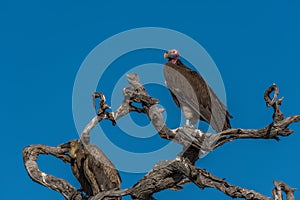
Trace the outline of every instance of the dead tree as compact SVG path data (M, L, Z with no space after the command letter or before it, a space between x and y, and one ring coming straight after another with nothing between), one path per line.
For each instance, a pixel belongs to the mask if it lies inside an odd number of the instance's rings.
M201 189L210 188L214 188L233 198L241 198L255 200L283 200L283 193L286 193L286 200L294 200L294 193L295 189L280 181L273 181L272 197L266 196L255 191L230 184L223 179L219 178L205 170L195 166L195 162L199 159L201 155L212 151L218 147L228 142L238 139L273 139L278 141L280 137L288 136L294 132L287 127L292 123L300 121L300 115L285 117L280 108L283 98L278 99L279 90L275 83L267 89L264 94L264 98L268 107L271 106L274 110L272 123L260 129L247 129L235 128L227 130L214 134L206 133L192 127L184 126L172 130L168 128L164 122L162 114L163 110L157 107L158 99L152 98L146 91L136 74L127 75L130 86L123 89L124 100L115 112L108 112L109 105L106 104L105 96L101 93L95 92L93 95L94 105L96 108L95 99L99 98L99 107L97 110L97 114L86 126L78 140L72 140L63 144L54 147L50 147L45 145L31 145L24 148L23 153L24 164L30 178L34 181L44 186L61 193L67 200L81 200L86 199L91 200L114 199L120 199L122 196L129 195L136 200L144 200L155 199L151 196L157 192L167 189L179 189L183 185L189 183L193 183ZM160 161L140 180L130 188L122 190L119 189L120 183L119 175L110 161L96 146L90 144L90 131L102 120L110 120L114 126L118 119L130 113L131 112L136 112L147 115L156 129L161 138L175 142L182 145L183 149L181 153L173 160ZM77 189L66 181L55 177L39 170L36 160L40 154L49 154L71 164L73 173L80 183L82 188ZM135 107L132 103L139 103L142 107ZM103 172L103 167L106 167L106 173ZM274 93L273 97L269 97L273 91Z

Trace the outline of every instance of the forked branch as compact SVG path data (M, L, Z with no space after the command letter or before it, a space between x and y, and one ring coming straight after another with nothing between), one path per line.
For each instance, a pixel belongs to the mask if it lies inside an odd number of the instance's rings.
M279 92L278 86L273 85L266 90L264 96L267 106L272 106L274 110L272 123L260 129L231 129L214 134L206 133L192 127L183 126L173 130L169 129L164 122L162 114L163 110L157 107L158 100L150 96L144 88L136 74L128 74L128 81L131 85L123 89L124 100L115 112L107 112L108 107L104 94L96 92L93 95L93 104L96 109L96 99L99 99L99 103L96 116L89 122L83 131L78 142L84 145L89 145L90 141L90 132L101 120L106 119L111 121L114 126L117 120L131 112L137 112L147 115L160 136L162 138L173 141L182 145L183 149L176 159L158 162L146 175L131 188L122 190L106 190L98 192L93 195L85 196L88 191L84 191L86 187L82 187L83 192L76 189L64 180L52 176L40 171L37 165L36 161L39 154L50 154L55 156L65 162L71 162L72 156L71 148L64 148L66 144L55 147L50 147L43 145L33 145L25 148L23 151L24 164L30 177L35 181L49 188L57 191L63 194L66 199L74 199L78 200L85 199L93 200L108 199L114 199L122 196L129 195L134 199L145 200L153 199L152 195L157 192L167 189L181 189L181 186L191 181L201 189L208 188L215 188L221 191L225 194L233 198L268 200L272 199L252 190L232 185L223 179L217 177L202 169L195 167L194 164L201 154L207 153L226 143L236 139L272 139L279 140L279 136L288 136L294 132L287 127L292 123L300 121L299 115L284 118L283 113L279 109L282 102L283 98L277 99ZM279 181L274 181L274 188L272 191L272 196L274 200L283 200L282 192L285 192L287 200L294 200L294 194L295 189ZM88 158L90 153L89 151L79 151L84 158ZM97 169L93 168L88 172L97 176ZM139 103L141 108L134 107L132 103ZM91 185L95 184L92 178L89 180ZM269 96L274 92L273 99Z

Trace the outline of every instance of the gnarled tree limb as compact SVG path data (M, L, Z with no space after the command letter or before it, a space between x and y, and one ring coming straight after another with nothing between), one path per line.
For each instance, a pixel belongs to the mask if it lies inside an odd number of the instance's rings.
M124 98L123 102L115 112L109 112L105 111L110 107L106 104L105 96L101 93L95 92L93 95L93 101L94 107L96 107L95 100L99 98L99 105L96 116L89 122L83 131L78 141L85 145L89 145L90 141L90 132L101 120L106 119L111 120L114 126L117 120L131 112L139 112L147 115L156 129L161 138L173 141L183 145L183 151L179 154L175 160L163 161L157 163L150 172L149 172L131 188L123 190L107 190L101 191L96 194L89 196L89 200L94 200L107 199L130 195L134 199L153 199L152 195L157 192L166 189L180 189L182 185L192 181L195 184L201 189L208 187L218 189L230 197L235 198L270 200L271 198L254 191L236 186L230 184L223 179L217 177L202 169L195 167L194 164L201 154L207 153L226 143L236 139L274 139L279 140L279 136L288 136L294 132L287 127L292 123L300 121L300 115L285 117L279 108L282 102L283 98L277 99L279 91L277 86L273 85L266 90L264 96L267 106L272 106L274 110L273 118L273 122L265 127L260 129L232 129L213 134L209 133L205 133L192 127L185 126L172 130L168 128L164 122L162 114L163 110L157 107L158 100L150 96L146 91L136 74L131 74L126 77L128 77L129 87L124 88L123 92ZM35 181L45 186L55 190L63 194L66 199L84 199L85 197L81 194L72 186L65 181L40 172L37 166L36 161L38 154L49 153L67 162L71 162L70 149L64 149L62 145L52 148L43 145L39 146L26 147L23 152L24 163L30 177ZM286 193L287 200L294 200L294 192L295 190L282 182L274 181L275 186L272 192L274 200L283 200L282 191ZM132 105L134 103L140 103L142 107L138 108ZM96 169L92 168L91 173L96 174ZM89 154L89 151L83 151L85 156ZM274 96L271 100L270 95L274 91ZM49 178L54 181L49 184ZM90 180L91 184L95 184Z
M67 148L62 148L62 144L56 147L51 147L44 145L31 145L24 148L22 153L25 167L31 179L36 182L44 186L56 191L60 193L67 199L77 199L76 196L81 195L74 187L66 181L62 179L53 176L45 173L39 170L37 163L37 159L40 154L49 154L54 156L60 159L65 162L69 162L72 160L68 155L64 154L70 150Z
M283 199L283 195L282 192L283 190L286 194L286 199L288 200L292 200L296 199L294 197L294 191L297 189L293 188L292 188L284 183L280 181L273 181L273 182L275 186L273 190L272 191L272 195L274 200L281 200Z

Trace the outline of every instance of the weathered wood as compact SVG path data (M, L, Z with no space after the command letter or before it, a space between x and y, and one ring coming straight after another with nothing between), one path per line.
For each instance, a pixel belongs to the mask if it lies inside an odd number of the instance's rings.
M284 183L280 181L273 181L273 182L275 186L273 190L272 191L272 195L274 200L283 200L283 196L282 191L286 193L286 199L288 200L292 200L296 199L294 197L294 191L297 189L293 188L292 188Z
M233 198L238 198L264 200L272 199L252 190L233 185L220 178L216 177L205 170L195 167L194 165L201 155L209 152L226 143L236 139L272 139L279 140L279 137L288 136L294 132L287 127L292 123L300 121L300 115L285 117L279 108L284 98L278 99L279 90L277 86L273 85L266 90L264 96L267 106L272 106L274 110L272 123L260 129L243 129L239 128L231 129L214 134L208 133L204 133L200 130L187 126L180 127L173 130L169 129L164 122L162 114L163 110L157 107L158 100L150 96L146 91L136 74L128 74L129 87L124 88L123 92L124 100L115 112L109 112L105 111L110 107L105 102L105 98L104 94L96 92L93 95L93 104L96 109L96 99L99 99L99 103L96 116L89 122L81 134L80 139L71 141L56 147L50 147L43 145L34 145L27 147L23 150L24 165L30 177L35 181L51 189L58 191L67 199L74 199L78 200L85 199L93 200L110 199L117 199L122 196L129 195L134 199L145 200L153 199L152 195L157 192L167 189L181 189L182 185L191 182L198 186L201 189L208 188L214 188ZM157 163L143 178L130 188L119 191L120 179L118 173L109 159L97 147L90 144L90 132L101 120L105 119L110 120L114 126L117 120L131 112L136 112L147 115L161 138L173 141L182 145L184 150L173 160L163 161ZM71 164L74 176L78 179L86 196L82 193L78 191L66 181L52 176L40 171L37 165L36 160L39 154L51 154L62 160ZM272 190L273 200L283 200L282 192L286 192L287 200L294 200L294 189L279 181L274 181L274 189ZM103 162L109 165L112 170L105 174L114 174L114 177L105 176L96 166L102 166L103 170ZM131 104L140 103L142 108L137 108ZM270 93L275 91L271 100Z
M40 154L49 154L54 156L60 159L65 162L70 162L71 160L70 156L64 154L70 150L67 148L62 148L60 145L56 147L51 147L44 145L31 145L24 148L22 153L23 157L24 164L30 178L34 181L44 186L56 191L60 193L67 199L75 199L75 198L79 200L81 198L76 198L77 196L81 196L79 192L70 184L64 180L45 173L39 170L37 163L37 159Z

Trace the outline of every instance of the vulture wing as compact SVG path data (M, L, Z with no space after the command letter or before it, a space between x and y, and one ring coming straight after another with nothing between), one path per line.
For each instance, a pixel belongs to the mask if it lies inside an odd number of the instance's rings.
M176 64L169 62L166 63L164 69L164 74L167 86L171 93L174 101L179 108L183 104L189 106L198 116L201 120L205 121L211 125L217 132L221 131L230 127L230 125L228 117L231 117L227 111L225 105L220 101L216 95L201 76L196 72L185 66L179 59Z

